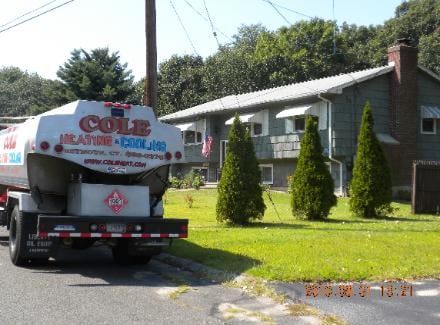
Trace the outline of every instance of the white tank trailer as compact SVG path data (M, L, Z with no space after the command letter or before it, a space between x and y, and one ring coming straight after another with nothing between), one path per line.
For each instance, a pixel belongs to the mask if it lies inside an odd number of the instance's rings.
M12 262L16 265L45 261L62 253L61 246L82 249L90 247L97 241L102 241L112 248L114 260L119 263L147 263L154 254L158 254L163 246L170 244L173 238L187 238L188 220L163 218L164 211L162 198L167 188L170 164L184 162L184 153L180 130L176 127L158 122L151 108L140 106L107 102L76 101L34 117L0 132L0 224L9 228L9 249Z

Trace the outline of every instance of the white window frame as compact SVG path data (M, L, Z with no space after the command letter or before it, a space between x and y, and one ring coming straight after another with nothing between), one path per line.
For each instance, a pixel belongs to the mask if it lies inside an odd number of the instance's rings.
M273 183L273 164L261 164L257 165L259 166L261 174L261 178L263 176L262 172L262 168L269 168L267 167L271 168L271 181L263 181L263 178L261 183L263 184L272 185Z
M209 167L203 166L192 166L191 169L192 171L197 170L206 170L206 176L208 179L209 174ZM207 179L203 181L207 182L208 181Z
M246 115L239 115L240 120L244 123L245 126L249 129L251 137L258 137L265 136L269 135L269 111L266 109L251 114L249 115L253 115L250 118ZM261 124L261 134L255 134L254 124ZM231 125L232 123L231 122L233 118L231 118L224 123L227 125ZM247 117L248 119L245 121L243 121L242 117Z
M259 137L264 136L264 128L263 123L253 122L248 122L244 123L245 127L249 129L251 137ZM255 124L261 124L261 134L255 134L254 127Z
M227 149L227 143L230 141L226 140L220 140L220 168L224 168L223 167L225 161ZM224 148L225 148L224 152L224 156L222 151L223 145L224 142Z
M321 102L312 103L302 106L293 107L287 106L280 112L276 114L276 118L281 118L285 119L285 129L284 127L285 134L304 133L305 127L304 125L304 130L297 130L295 127L295 120L304 118L305 120L308 116L312 116L316 118L318 123L318 131L327 130L328 128L328 110L326 102L319 101ZM290 116L287 114L291 114Z
M305 124L303 130L297 130L295 126L295 120L300 119L304 119L304 123L305 121L307 116L303 115L299 115L301 116L297 116L287 117L285 118L286 122L284 123L292 123L292 132L289 132L288 129L287 125L285 125L285 132L286 134L303 133L305 132Z
M420 126L421 134L428 134L432 135L437 133L437 119L433 118L421 118ZM423 121L426 119L428 119L433 121L433 130L432 132L428 131L424 131L423 128Z
M185 146L199 145L203 143L204 136L204 132L200 131L184 130L186 131L182 131L182 139ZM194 143L186 143L185 140L185 133L187 132L192 132L194 133L195 141ZM201 133L201 141L199 142L197 142L197 133Z

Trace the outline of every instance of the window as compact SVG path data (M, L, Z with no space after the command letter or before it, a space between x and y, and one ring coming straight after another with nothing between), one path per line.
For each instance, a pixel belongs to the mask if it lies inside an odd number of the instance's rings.
M206 131L206 119L202 119L194 122L193 122L182 124L174 125L177 127L181 130L182 137L184 145L189 145L200 144L203 142L203 138L204 134Z
M249 130L252 137L268 135L269 133L268 126L269 128L269 113L267 109L258 112L249 114L239 115L239 118L245 125ZM225 122L225 125L230 125L233 123L234 117L232 117Z
M200 176L204 182L206 182L208 178L208 167L192 167L192 170L195 174Z
M249 130L252 137L256 136L260 136L263 135L263 125L260 123L244 123L245 127Z
M302 117L293 117L287 118L285 119L286 123L286 132L287 134L291 133L300 132L304 132L305 130L305 116L300 116Z
M198 144L202 143L202 134L201 132L191 131L183 131L182 133L182 137L184 141L184 144Z
M318 130L324 130L328 128L327 121L329 111L328 110L327 103L320 101L322 102L319 102L298 106L293 107L289 106L274 116L278 119L285 119L285 130L286 134L305 131L305 122L307 116L311 116L316 119L316 121L318 124Z
M295 124L295 131L304 131L305 129L305 117L298 117L294 119Z
M250 133L254 136L257 136L262 135L263 131L263 127L261 123L252 123L252 133Z
M436 134L436 120L432 118L423 118L421 122L421 133L424 134Z
M273 165L271 164L261 164L260 163L259 168L261 172L261 180L263 184L273 184Z

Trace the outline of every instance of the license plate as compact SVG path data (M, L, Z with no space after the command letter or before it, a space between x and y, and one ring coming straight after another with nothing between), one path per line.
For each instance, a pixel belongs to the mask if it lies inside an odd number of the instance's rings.
M125 224L121 224L111 223L106 225L107 232L122 233L126 232L126 226Z

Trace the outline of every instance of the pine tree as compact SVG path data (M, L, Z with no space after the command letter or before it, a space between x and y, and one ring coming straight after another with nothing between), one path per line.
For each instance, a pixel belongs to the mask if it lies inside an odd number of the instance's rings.
M368 101L364 108L359 136L358 137L358 147L357 152L350 189L350 209L355 216L369 218L377 217L389 212L392 206L390 206L392 193L391 188L391 179L390 170L384 153L373 131L374 122L371 107Z
M326 164L322 153L323 149L321 145L320 138L317 128L317 123L310 115L306 120L306 129L301 143L301 147L296 168L293 176L293 180L291 184L291 200L292 214L297 217L311 220L318 219L326 219L332 206L336 205L336 198L334 194L334 183Z
M221 178L218 185L218 198L216 208L217 220L220 222L225 222L233 224L245 224L254 219L262 219L266 208L262 197L261 176L252 141L249 131L245 127L236 114L234 121L229 132L225 162L223 168Z

